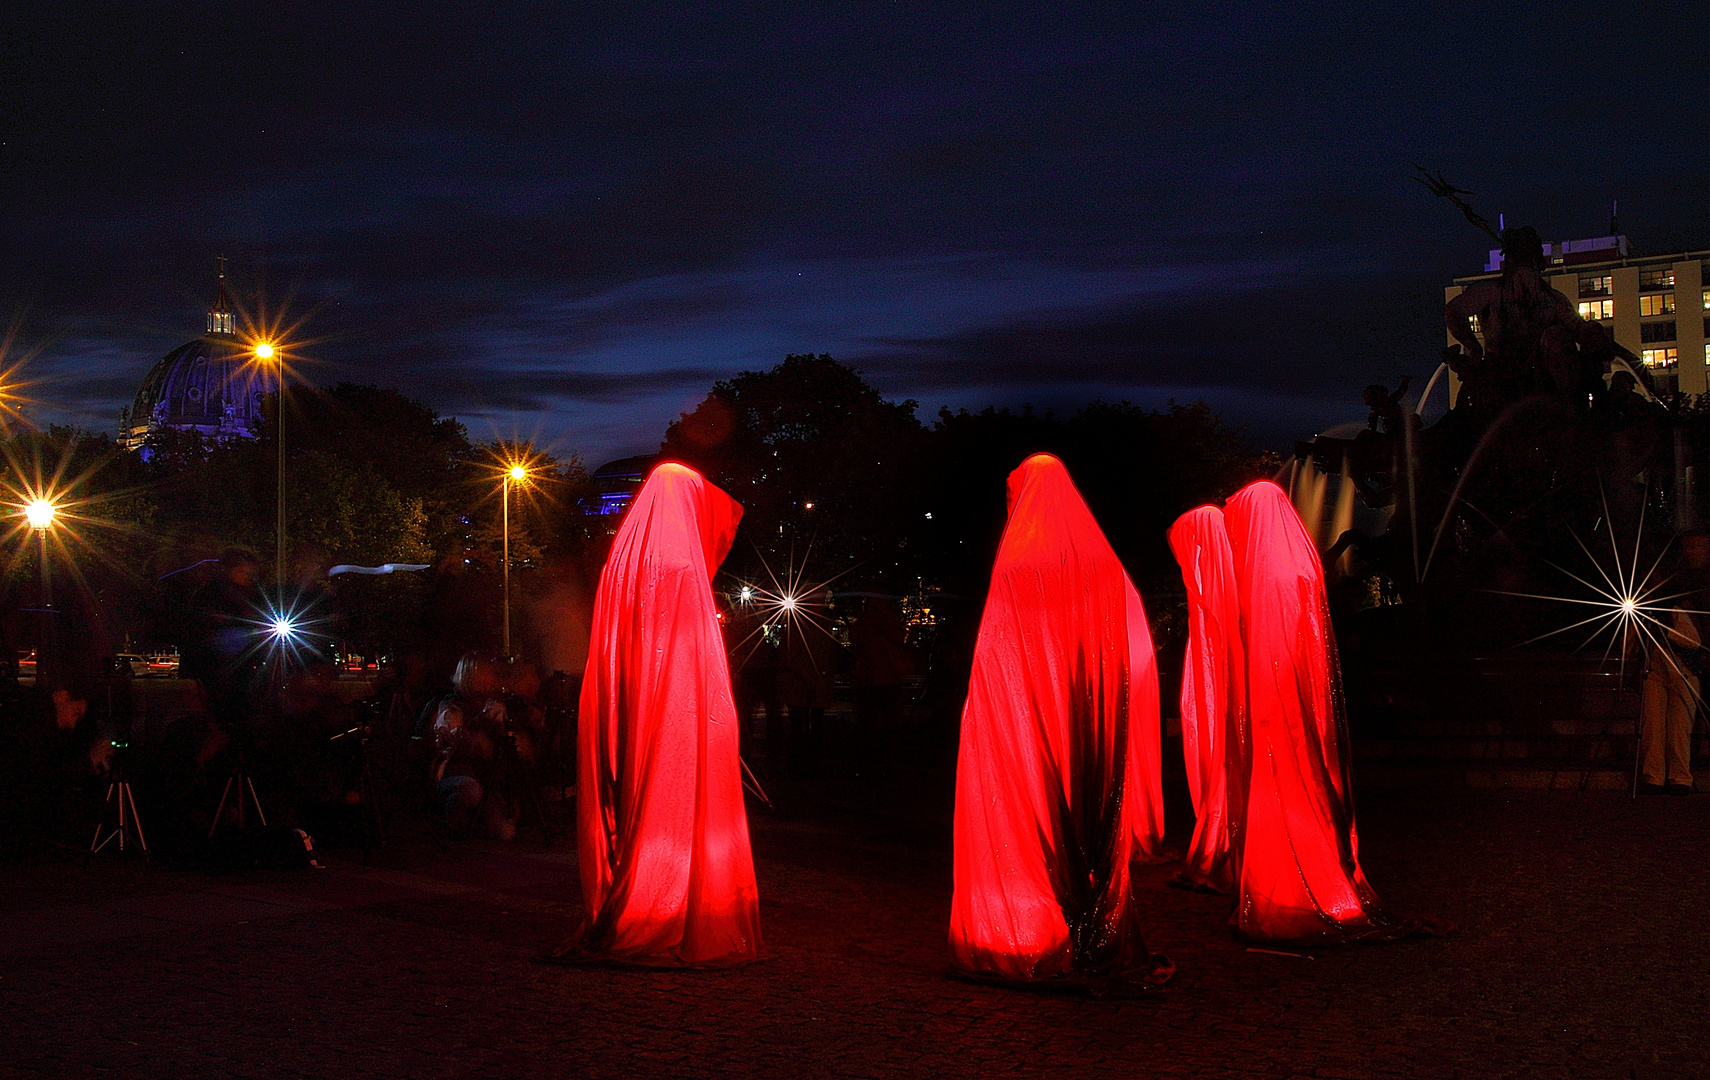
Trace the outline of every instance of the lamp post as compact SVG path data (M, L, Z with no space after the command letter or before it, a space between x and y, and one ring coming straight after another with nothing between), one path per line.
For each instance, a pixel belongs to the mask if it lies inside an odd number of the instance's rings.
M36 669L36 686L51 685L51 677L57 673L52 670L57 660L57 625L54 621L53 601L48 546L48 532L57 517L57 505L49 499L38 497L27 504L24 510L26 521L37 537L40 547L40 568L42 588L41 603L42 610L40 643L38 647ZM50 677L44 680L44 673Z
M285 455L283 439L283 418L285 403L285 375L282 352L269 342L263 341L256 344L253 351L257 360L264 363L269 360L276 360L278 377L275 432L277 447L276 563L277 584L281 609L285 602Z
M45 539L46 532L53 522L57 513L57 509L54 503L46 499L38 498L27 505L24 512L27 522L34 531Z
M502 619L503 625L502 638L504 659L509 660L511 656L511 631L509 573L510 569L508 523L508 497L511 484L525 482L529 473L523 464L512 464L505 470L502 481Z

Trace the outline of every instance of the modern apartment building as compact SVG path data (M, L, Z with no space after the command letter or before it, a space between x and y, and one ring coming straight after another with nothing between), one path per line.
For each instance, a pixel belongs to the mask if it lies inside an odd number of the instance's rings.
M1630 257L1625 236L1613 236L1545 245L1547 282L1573 302L1582 318L1596 321L1610 331L1617 343L1642 358L1658 387L1695 395L1710 392L1710 272L1710 250L1643 257ZM1485 273L1459 278L1445 290L1446 302L1474 283L1500 274L1501 251L1492 251Z

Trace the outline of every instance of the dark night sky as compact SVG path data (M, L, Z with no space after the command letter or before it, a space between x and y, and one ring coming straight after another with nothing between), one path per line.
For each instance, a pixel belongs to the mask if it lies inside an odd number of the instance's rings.
M656 447L666 424L721 377L773 364L790 352L828 352L859 367L886 395L960 407L1207 398L1268 443L1360 416L1359 385L1434 365L1442 285L1483 265L1484 238L1407 178L1415 160L1480 193L1474 204L1557 239L1602 235L1612 196L1639 251L1710 247L1707 7L1697 0L1670 4L1230 5L995 6L758 4L713 10L574 3L524 5L20 5L0 20L0 296L39 384L37 417L109 431L153 360L200 331L218 254L230 256L234 285L308 317L314 381L380 381L463 419L477 438L531 436L590 461Z

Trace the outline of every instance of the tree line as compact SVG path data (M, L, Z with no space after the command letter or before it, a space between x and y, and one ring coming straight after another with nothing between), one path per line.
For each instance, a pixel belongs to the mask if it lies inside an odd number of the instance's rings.
M1153 409L1099 402L1067 415L989 408L920 418L916 401L888 401L853 368L824 355L801 355L715 383L704 400L665 431L659 456L691 464L745 505L742 528L725 570L731 579L755 580L792 565L813 582L838 576L837 589L903 595L925 591L977 606L1004 525L1006 476L1029 452L1048 451L1061 456L1135 581L1149 597L1181 592L1163 535L1176 515L1276 468L1203 402ZM531 478L513 492L510 520L512 578L522 642L554 640L548 651L574 655L576 637L546 624L574 620L585 610L618 519L588 513L599 497L585 462L530 445L476 442L462 424L396 391L346 382L289 395L285 423L287 586L315 590L337 616L331 633L358 652L495 647L497 642L501 467L526 461ZM263 567L273 567L278 442L272 404L260 438L219 444L176 432L151 435L143 453L129 452L111 437L59 427L14 431L2 440L11 501L19 510L32 492L52 490L64 509L43 545L18 516L12 522L0 627L15 644L27 643L43 590L42 553L63 625L106 652L171 644L185 632L185 592L226 552L247 549ZM325 578L329 565L428 563L425 573ZM547 668L576 660L548 655Z

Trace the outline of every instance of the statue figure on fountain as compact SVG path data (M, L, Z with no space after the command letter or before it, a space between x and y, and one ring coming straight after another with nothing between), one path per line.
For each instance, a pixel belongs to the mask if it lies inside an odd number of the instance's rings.
M1536 577L1566 534L1561 526L1588 532L1605 516L1625 536L1637 536L1647 499L1667 511L1679 497L1660 466L1678 418L1658 402L1644 367L1597 322L1581 319L1570 300L1548 284L1543 243L1530 225L1499 231L1457 197L1464 192L1421 170L1422 182L1503 245L1501 275L1472 284L1445 305L1443 320L1454 343L1443 351L1443 361L1460 385L1448 413L1428 428L1403 400L1407 379L1393 393L1381 385L1366 387L1367 425L1353 440L1320 436L1295 450L1325 472L1346 474L1367 507L1393 510L1385 533L1375 537L1349 529L1325 555L1327 566L1349 548L1404 599L1426 590L1445 599L1456 584L1481 589L1500 579L1511 590ZM1650 522L1665 523L1669 515L1658 512Z
M1399 434L1405 416L1404 397L1412 379L1409 375L1402 375L1395 391L1391 392L1382 384L1367 385L1363 395L1364 400L1370 412L1368 418L1368 431L1394 435Z
M1585 413L1604 392L1603 379L1616 355L1613 341L1597 324L1580 318L1570 302L1543 279L1545 263L1542 241L1533 227L1525 226L1502 232L1502 276L1470 286L1445 306L1446 329L1465 351L1457 377L1478 387L1472 401L1477 419L1487 423L1513 403L1530 394L1549 394L1564 398L1578 413Z

